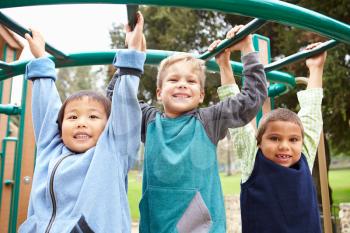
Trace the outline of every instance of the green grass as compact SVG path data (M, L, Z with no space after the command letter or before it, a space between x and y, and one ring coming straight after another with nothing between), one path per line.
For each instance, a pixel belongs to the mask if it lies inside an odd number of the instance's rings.
M329 172L329 182L333 192L332 197L333 195L333 200L334 204L337 204L346 202L350 202L350 169L342 170L333 170Z
M333 198L334 204L338 204L344 202L350 202L350 168L345 170L333 170L329 172L329 181L331 186L333 190ZM141 198L141 194L142 176L137 172L133 171L129 173L129 187L128 194L132 217L133 221L138 221L139 215L138 204ZM229 177L224 174L221 174L221 181L223 189L224 195L239 195L240 189L240 173Z

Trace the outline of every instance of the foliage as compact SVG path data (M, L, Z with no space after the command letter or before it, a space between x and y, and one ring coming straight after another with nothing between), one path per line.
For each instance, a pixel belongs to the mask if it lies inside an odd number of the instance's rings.
M103 68L97 70L93 70L92 66L81 66L79 67L63 68L59 69L57 76L58 76L56 83L57 88L59 93L62 100L65 100L69 96L74 93L81 90L95 90L95 91L100 89L98 84L99 80L102 76Z
M350 61L350 45L341 44L328 52L327 60L324 71L324 94L323 107L324 129L325 134L331 145L331 150L334 154L345 153L350 154L350 121ZM273 61L297 52L308 44L313 42L329 40L328 39L311 32L280 24L271 22L266 25L257 31L256 33L269 37L271 41L271 51ZM350 22L350 15L348 10L350 7L350 2L345 0L328 1L308 0L300 0L297 4L308 9L313 10L330 17L334 18L343 22ZM297 91L306 88L299 85L296 89L291 91L287 94L279 97L275 99L276 107L286 107L297 111L299 107L296 96ZM282 70L293 74L297 77L301 76L303 77L308 76L308 71L304 61L300 61L282 69ZM230 24L246 23L247 21L232 15L227 15L224 19Z
M217 12L197 11L182 8L154 7L147 7L140 8L145 18L145 25L144 29L147 42L147 47L152 49L167 50L186 52L201 52L205 51L210 43L216 39L217 35L223 36L226 32L220 30L225 24L221 16ZM156 95L156 77L157 71L156 67L146 66L140 85L139 98L144 100L151 104L157 105ZM217 101L216 87L219 85L218 74L208 74L207 83L205 105L212 101L212 96L216 97L215 101ZM119 25L113 25L113 28L110 32L112 43L112 47L116 47L120 48L124 47L124 40L125 36L123 32L123 26ZM111 76L115 69L110 68L109 75Z
M247 24L252 18L209 11L198 11L180 8L154 7L144 7L140 8L145 18L145 33L147 40L148 48L155 49L196 52L200 53L205 51L208 45L217 38L224 38L225 33L231 28L227 25ZM325 134L331 146L331 151L335 153L346 153L350 152L350 126L350 74L350 46L342 44L329 51L324 74L324 97L323 105L324 127ZM256 33L269 37L271 41L271 52L273 61L297 52L311 42L324 41L328 39L314 33L293 27L272 22L259 29ZM350 22L350 15L348 11L350 4L348 0L323 1L315 0L302 0L298 1L290 0L290 2L331 17L344 22ZM155 96L156 85L156 68L147 66L141 82L139 97L152 104L157 104ZM218 101L216 89L220 84L218 74L208 73L206 87L206 97L203 105L206 106ZM276 107L287 107L296 111L300 108L297 103L296 92L306 87L299 86L287 94L276 98ZM294 74L296 77L308 75L304 60L290 65L281 70ZM124 43L124 37L121 26L115 26L111 32L112 46L122 47ZM231 56L233 60L239 61L239 54Z

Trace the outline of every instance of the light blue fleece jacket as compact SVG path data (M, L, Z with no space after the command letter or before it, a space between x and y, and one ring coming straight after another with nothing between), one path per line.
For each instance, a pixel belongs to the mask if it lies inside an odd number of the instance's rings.
M100 233L125 233L130 232L130 215L126 189L127 173L136 157L140 140L141 114L137 96L139 77L126 73L118 78L114 90L111 113L105 128L99 138L96 146L80 154L74 154L64 145L59 133L58 126L56 122L61 103L55 84L56 76L54 63L48 58L40 58L32 61L27 65L26 78L33 81L32 110L37 152L36 162L27 220L21 226L18 232L23 233L34 232L38 233L45 232L52 217L53 207L50 191L50 177L58 161L68 154L72 154L61 161L54 175L53 187L56 206L56 215L49 232L54 233L72 232L79 220L83 220L92 231ZM127 68L142 73L145 59L145 53L131 50L119 50L114 61L114 65L119 68Z

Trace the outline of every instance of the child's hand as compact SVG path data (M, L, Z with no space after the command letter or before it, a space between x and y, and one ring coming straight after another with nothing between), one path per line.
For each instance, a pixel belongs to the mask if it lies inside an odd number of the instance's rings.
M35 58L37 58L45 56L45 42L44 38L40 32L34 29L31 29L32 35L31 37L28 33L25 34L25 38L27 39L31 52Z
M235 51L240 50L242 53L242 55L255 51L252 42L252 37L250 34L244 38L238 43L229 48L232 50L230 51ZM226 36L227 39L233 38L244 26L245 25L237 25L229 31Z
M306 64L309 69L309 70L319 68L323 69L324 64L326 60L327 53L325 52L322 53L317 55L309 58L306 60ZM314 43L309 45L304 49L306 50L310 50L315 48L321 44L323 43L319 42L318 43Z
M125 26L126 34L126 38L125 43L128 47L129 49L133 49L141 51L146 51L146 41L144 36L143 33L144 19L141 13L139 12L137 12L137 22L133 31L132 32L128 24Z
M217 55L216 55L215 59L219 67L228 66L226 65L230 66L230 56L231 52L230 49L225 49L224 51ZM221 43L221 40L216 40L208 47L208 51L213 51L217 46L217 45Z

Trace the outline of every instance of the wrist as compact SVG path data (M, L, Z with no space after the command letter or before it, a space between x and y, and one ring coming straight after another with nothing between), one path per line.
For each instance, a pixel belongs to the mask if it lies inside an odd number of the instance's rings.
M252 44L250 43L245 46L241 48L242 57L243 56L247 54L255 51L255 50Z

